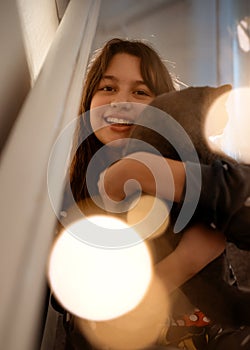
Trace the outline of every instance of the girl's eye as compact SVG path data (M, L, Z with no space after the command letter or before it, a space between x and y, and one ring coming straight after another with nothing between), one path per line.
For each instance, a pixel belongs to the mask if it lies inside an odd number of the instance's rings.
M99 90L103 91L112 92L110 91L115 91L115 88L114 88L110 86L106 86L99 88Z
M136 93L134 94L139 95L143 95L141 96L145 95L143 96L149 96L149 93L145 92L147 91L142 90L138 90L134 92Z

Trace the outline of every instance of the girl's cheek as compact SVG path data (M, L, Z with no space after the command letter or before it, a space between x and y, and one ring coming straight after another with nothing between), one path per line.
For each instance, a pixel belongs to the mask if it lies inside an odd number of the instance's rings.
M105 97L97 96L93 96L90 106L90 110L91 109L101 106L105 105L109 103L108 99Z

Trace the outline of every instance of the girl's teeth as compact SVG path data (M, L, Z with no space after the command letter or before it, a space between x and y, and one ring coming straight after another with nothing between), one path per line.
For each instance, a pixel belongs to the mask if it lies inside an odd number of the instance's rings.
M122 124L131 125L132 123L132 122L125 119L112 117L108 117L107 119L106 117L106 121L109 123Z

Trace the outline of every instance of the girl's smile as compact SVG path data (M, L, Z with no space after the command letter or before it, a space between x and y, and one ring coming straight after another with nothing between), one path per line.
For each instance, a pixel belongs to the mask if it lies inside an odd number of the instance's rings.
M112 114L104 116L104 119L106 123L110 125L110 129L119 132L123 132L127 130L130 130L130 127L134 124L134 120L129 117L129 116L121 114L117 113L119 114L112 113Z

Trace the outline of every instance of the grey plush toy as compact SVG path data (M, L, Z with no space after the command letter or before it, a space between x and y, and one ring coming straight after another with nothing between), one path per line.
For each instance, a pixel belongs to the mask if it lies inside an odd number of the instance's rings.
M126 150L126 154L141 151L161 153L164 157L189 162L198 161L203 164L217 164L220 171L237 163L221 152L214 152L209 147L204 132L204 127L209 109L218 97L231 90L231 85L224 85L217 88L207 86L203 87L191 87L178 91L174 91L158 96L141 114L130 136L130 140ZM214 321L229 326L250 325L250 293L241 291L236 286L232 286L228 283L230 279L227 259L224 253L211 263L195 276L181 287L182 291L187 295L190 301L204 312ZM243 237L247 237L247 250L250 246L249 241L250 220L249 208L245 207L228 222L227 217L222 208L217 211L224 221L219 229L223 229L229 240L239 245L242 240L238 241L237 230L240 226L239 221L243 218L244 228ZM172 225L167 229L166 236L173 248L177 245L182 233L173 235L173 227L179 212L179 205L174 205L171 214ZM199 206L189 224L195 221L204 221L203 205ZM250 169L246 166L243 170L250 174ZM211 186L210 191L216 191ZM221 112L226 113L225 107ZM225 196L225 206L227 199Z

